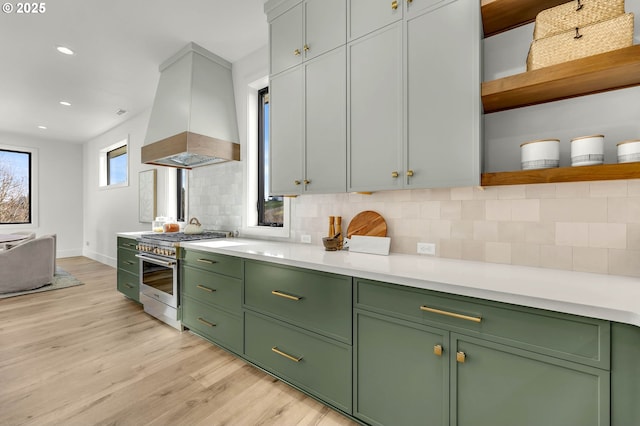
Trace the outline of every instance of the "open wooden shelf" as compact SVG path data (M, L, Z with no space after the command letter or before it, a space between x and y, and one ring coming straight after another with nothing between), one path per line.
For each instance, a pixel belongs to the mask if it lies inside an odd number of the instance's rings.
M481 176L481 186L515 185L520 184L551 183L585 181L635 179L640 178L640 162L634 163L608 164L589 166L569 167L501 172L483 173Z
M574 97L640 85L640 44L629 47L551 66L503 78L482 83L482 100L485 113L490 113Z
M567 2L569 0L481 0L481 9L484 31L484 36L488 37L517 27L534 21L537 14L541 11Z

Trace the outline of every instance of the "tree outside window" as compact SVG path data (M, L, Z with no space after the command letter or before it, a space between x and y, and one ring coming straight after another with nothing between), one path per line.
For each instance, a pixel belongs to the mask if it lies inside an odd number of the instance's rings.
M32 223L31 185L32 178L32 156L31 152L27 152L4 149L0 149L0 224L28 224Z

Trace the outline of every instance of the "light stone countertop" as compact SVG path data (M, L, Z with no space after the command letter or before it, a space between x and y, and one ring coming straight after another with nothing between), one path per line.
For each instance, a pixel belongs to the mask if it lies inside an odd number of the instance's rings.
M561 312L640 326L640 278L488 263L448 259L418 255L392 254L385 256L344 251L328 252L316 245L235 238L191 242L184 242L179 245L184 248L216 253L380 281L412 287ZM118 233L119 236L134 238L139 233Z

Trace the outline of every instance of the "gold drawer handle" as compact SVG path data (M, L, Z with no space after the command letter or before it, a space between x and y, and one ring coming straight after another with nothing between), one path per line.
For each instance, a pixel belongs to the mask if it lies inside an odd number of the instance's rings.
M391 175L393 179L394 178L398 178L399 177L399 173L397 171L393 171Z
M272 346L272 351L279 355L288 359L292 361L297 363L301 361L304 358L302 357L297 357L297 358L293 356L288 354L281 351L275 346L273 348Z
M391 7L394 11L395 10L398 8L398 2L395 0L391 3Z
M207 321L200 317L198 317L197 320L202 323L210 327L214 327L217 325L212 323L208 321Z
M199 262L210 264L212 265L218 262L214 261L211 261L213 260L199 258L199 259L196 260Z
M301 53L299 49L295 49L293 53L294 53L295 56L299 56Z
M306 53L309 49L310 51L310 48L308 44L306 44L303 47L303 49Z
M451 317L479 323L482 321L482 317L476 317L464 315L432 308L425 306L420 306L420 310L424 311L438 314Z
M442 356L443 351L443 347L440 345L438 344L434 346L433 350L435 355L440 356Z
M406 173L407 176L410 177L414 176L414 174L413 170L408 170Z
M271 293L274 295L291 300L298 301L302 299L303 298L284 293L274 290Z
M214 289L212 289L202 285L197 285L197 288L208 292L211 293L217 291Z
M459 363L465 363L466 359L466 355L464 352L458 351L456 354L456 361Z

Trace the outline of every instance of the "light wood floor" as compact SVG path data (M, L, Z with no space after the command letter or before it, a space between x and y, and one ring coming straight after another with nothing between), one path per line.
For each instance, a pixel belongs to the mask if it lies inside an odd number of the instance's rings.
M163 324L144 313L139 305L117 293L115 269L83 257L58 259L58 265L83 281L85 285L0 300L0 425L329 425L352 425L356 423L189 332L182 333Z

